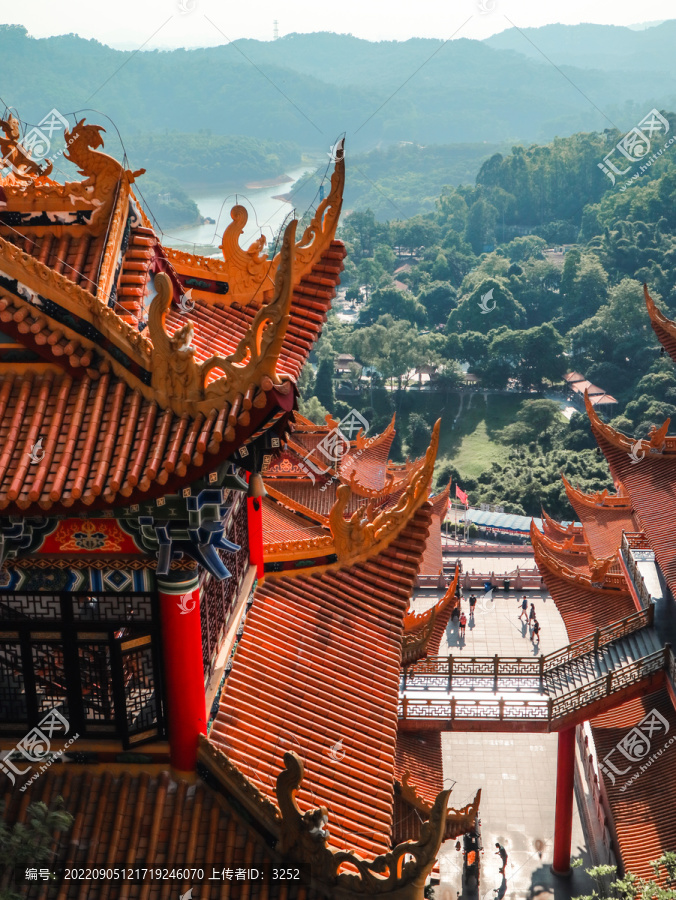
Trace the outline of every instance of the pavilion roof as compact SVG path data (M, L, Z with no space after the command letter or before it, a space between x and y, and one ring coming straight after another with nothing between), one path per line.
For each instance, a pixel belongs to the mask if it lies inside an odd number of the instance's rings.
M586 539L581 524L571 522L564 526L563 524L555 520L542 508L542 515L541 519L543 527L543 533L548 537L559 542L564 542L569 540L572 536L574 543L588 547Z
M636 440L619 432L600 420L591 405L587 403L587 410L595 437L608 462L614 480L623 484L632 502L635 520L645 534L654 552L658 563L672 591L676 589L676 531L673 527L673 513L676 503L676 437L666 435L670 419L659 429L653 428L647 438Z
M565 548L540 533L536 527L532 525L531 536L535 561L549 591L563 619L570 640L574 641L584 637L629 615L636 611L630 592L615 557L604 560L588 560L585 553L583 564L580 554L575 554L571 546Z
M293 222L287 227L280 251L272 260L258 259L262 244L252 253L237 246L243 220L236 207L222 244L227 258L220 264L205 258L175 254L164 247L133 195L132 184L141 172L131 172L101 150L100 128L81 122L67 134L70 156L87 180L61 185L25 165L23 174L9 174L0 183L0 452L0 510L24 516L131 504L167 493L174 483L194 480L214 468L284 415L283 427L294 404L293 383L319 334L338 282L346 249L334 237L342 202L344 160L339 158L331 182L331 191L298 243ZM186 274L192 265L210 278Z
M623 531L634 532L638 530L633 514L631 500L621 484L616 496L610 495L607 490L590 494L586 494L575 488L562 476L568 498L583 526L584 535L588 542L593 555L598 558L603 558L617 553L621 547Z
M606 756L624 775L612 775L615 781L606 773L601 774L610 805L618 843L624 868L635 875L650 880L655 877L650 863L676 847L676 818L673 813L676 808L676 754L669 747L654 760L651 755L665 747L665 736L676 734L676 713L672 695L666 686L656 692L630 700L593 719L591 725L598 760L601 764ZM638 753L642 749L635 741L649 740L649 751L645 754L647 765L631 761L617 750L618 743L631 734ZM638 773L639 777L627 785L630 778Z
M211 867L221 864L228 867L261 868L263 864L274 864L275 858L263 837L215 791L201 780L175 778L167 771L151 774L135 769L121 773L85 769L73 763L52 767L21 793L4 777L0 797L6 804L3 820L9 825L24 818L27 803L42 802L49 806L62 795L65 809L75 818L69 835L52 844L56 854L55 863L63 867L98 868L108 861L119 867L204 868L211 876ZM63 900L74 900L82 895L82 882L63 881L59 896ZM44 896L44 882L24 884L22 895L30 900ZM235 900L252 896L249 885L231 882L229 896ZM295 887L289 896L297 900L306 900L310 890L304 887L296 894ZM176 891L187 889L191 878L184 883L175 883ZM151 888L148 897L160 897L157 888ZM0 888L4 879L0 873Z
M331 845L370 853L384 851L391 833L398 696L405 614L423 553L433 508L427 500L440 429L437 423L426 459L412 473L396 508L379 512L363 509L345 521L343 508L349 489L343 484L329 522L336 563L308 573L303 571L267 577L259 588L228 677L210 739L248 778L264 796L271 796L272 778L286 749L295 749L305 761L306 778L298 798L306 805L319 796L331 812Z

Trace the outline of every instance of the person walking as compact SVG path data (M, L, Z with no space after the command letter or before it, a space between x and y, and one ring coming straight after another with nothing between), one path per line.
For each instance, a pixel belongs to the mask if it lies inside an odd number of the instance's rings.
M534 618L531 630L531 641L535 644L539 645L540 641L540 635L541 631L540 626L536 618Z
M535 621L536 617L535 608L534 603L531 603L531 605L529 613L529 622L532 626L533 621Z
M467 618L463 610L460 616L459 623L459 634L460 638L464 639L465 635L465 630L467 622Z
M469 599L469 617L470 621L474 621L474 612L477 601L476 595L472 594Z
M524 594L521 601L521 613L520 611L519 619L525 618L528 623L528 603L527 599Z
M501 874L505 874L506 866L508 855L506 849L499 843L497 841L495 845L497 849L496 854L501 858L502 864L500 871Z

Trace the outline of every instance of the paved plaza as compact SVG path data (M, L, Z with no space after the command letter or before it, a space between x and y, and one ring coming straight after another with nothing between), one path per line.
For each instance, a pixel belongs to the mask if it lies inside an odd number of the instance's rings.
M460 807L471 801L478 787L482 788L481 825L483 849L479 897L493 900L502 881L495 843L504 845L508 853L505 898L509 900L561 900L591 892L590 880L582 869L575 869L571 878L557 878L550 873L553 850L557 752L557 735L463 732L446 732L442 736L444 785L453 787L450 805ZM449 623L440 647L440 655L531 657L549 653L569 643L563 621L550 595L539 591L526 592L529 603L534 602L543 635L539 646L532 644L526 623L519 619L521 592L496 590L491 593L475 592L478 599L473 623L468 622L464 641L459 636L458 626ZM435 900L456 900L462 892L462 854L455 849L455 842L446 842L440 853L440 883L435 890ZM572 856L583 858L585 867L593 864L586 850L577 803L574 813ZM441 594L421 591L413 601L417 612L428 608ZM462 607L469 618L468 591L463 591Z

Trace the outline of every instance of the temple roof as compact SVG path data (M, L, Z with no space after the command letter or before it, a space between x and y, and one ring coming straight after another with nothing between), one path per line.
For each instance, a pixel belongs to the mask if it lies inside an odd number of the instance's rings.
M82 121L66 134L69 159L78 164L85 181L58 184L24 159L20 147L2 147L22 161L0 183L0 510L23 516L130 504L165 494L174 486L203 476L284 415L283 427L294 404L294 383L319 333L339 280L345 249L334 237L342 202L344 159L337 160L330 191L298 243L293 222L286 229L280 251L270 260L237 244L243 221L237 206L222 245L229 256L221 262L166 250L139 205L131 187L142 171L132 173L102 151L101 128ZM10 123L2 125L10 143L17 141ZM196 268L210 276L199 280L188 271Z
M570 522L565 526L555 520L542 508L541 514L542 518L543 532L546 536L560 543L573 539L574 543L588 547L587 542L581 524Z
M305 761L306 781L298 796L307 805L315 796L323 798L334 824L330 842L333 848L347 847L370 853L384 850L391 833L398 694L405 615L423 554L432 512L428 498L439 435L438 422L426 458L410 473L397 506L380 512L364 506L348 519L343 516L349 488L341 484L335 506L329 517L330 541L337 561L310 572L268 575L258 589L221 700L210 739L266 797L272 794L271 774L279 768L284 750L295 749Z
M26 802L43 802L49 806L62 795L65 808L75 818L69 837L56 842L58 863L64 867L100 867L113 860L116 866L142 866L204 868L211 875L211 867L259 867L276 861L264 839L223 798L200 779L189 781L173 778L167 771L151 775L137 770L120 774L87 770L73 763L53 766L22 793L4 777L0 797L7 805L3 819L10 825L25 813ZM82 881L64 881L58 896L66 900L82 897ZM231 882L229 896L235 900L251 896L250 886ZM27 898L43 896L44 883L23 886ZM159 886L146 881L147 897L160 897ZM304 900L309 892L304 888L290 893L294 900ZM172 882L177 896L183 882Z
M626 871L649 880L655 876L650 863L676 847L676 755L671 746L654 759L653 754L661 750L676 731L676 712L669 690L665 687L655 693L628 701L593 719L591 724L598 760L602 764L607 755L606 770L609 762L625 774L601 775L610 804L622 860ZM637 761L632 764L631 758L617 750L618 742L626 739L632 740ZM647 752L643 754L643 740L648 742ZM626 743L627 754L633 752ZM626 784L637 773L637 778Z
M646 534L661 569L672 591L676 590L676 531L673 527L673 512L676 507L676 437L667 435L668 419L660 429L653 429L647 438L636 440L624 435L599 419L592 406L588 404L587 409L594 435L607 460L615 481L623 484L630 497L639 529Z
M573 550L573 544L565 548L543 535L532 524L531 535L535 561L549 591L563 619L570 640L574 641L584 637L629 615L636 611L632 597L615 556L600 560L588 559L586 554Z
M621 546L623 531L634 532L638 530L633 514L631 500L621 484L616 496L608 494L607 490L588 495L575 488L562 476L568 498L582 524L585 537L594 556L598 558L604 558L617 553Z
M392 516L405 499L411 484L430 464L429 450L425 458L396 468L396 480L391 477L381 491L367 490L360 482L363 465L369 466L379 459L390 445L393 434L393 420L384 433L365 442L359 435L348 452L354 455L355 464L348 479L342 477L342 463L333 478L320 484L308 470L304 469L305 477L271 477L269 467L265 471L264 479L268 494L263 503L265 569L268 575L300 566L312 566L312 557L320 564L327 562L325 557L334 553L331 519L340 508L345 519L349 519L366 506L372 515L377 512L386 518ZM447 507L447 491L432 500L432 521L419 574L426 574L425 565L433 570L434 576L441 577L442 565L440 520L436 510ZM330 433L337 424L328 416L327 426L316 426L301 417L300 426L297 431L312 443L318 435ZM288 440L287 456L295 453L293 440ZM438 442L438 424L434 428L433 443ZM384 464L378 463L385 472L391 464L385 459ZM297 457L299 472L303 469ZM369 450L374 453L369 461Z

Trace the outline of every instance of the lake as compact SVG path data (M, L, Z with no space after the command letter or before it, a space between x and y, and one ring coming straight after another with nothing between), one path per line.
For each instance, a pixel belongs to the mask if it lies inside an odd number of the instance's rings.
M314 167L307 165L286 172L290 180L280 184L253 189L245 188L230 190L194 192L186 191L198 205L201 216L214 219L216 224L207 224L171 229L171 233L164 233L163 241L166 245L191 252L194 244L220 246L223 231L231 221L229 210L238 203L246 207L249 213L249 219L239 243L245 249L264 232L269 243L286 218L293 210L293 204L273 197L286 194L299 185L305 173L314 172ZM301 215L303 210L299 209L296 214Z

